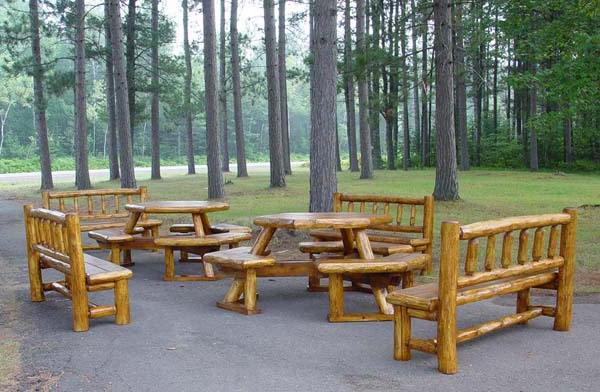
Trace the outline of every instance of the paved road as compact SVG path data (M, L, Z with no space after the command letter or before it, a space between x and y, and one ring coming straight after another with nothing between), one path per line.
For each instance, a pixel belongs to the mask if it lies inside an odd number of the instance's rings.
M0 183L9 184L36 183L40 182L40 172L29 172L25 173L8 173L0 174ZM64 182L73 182L75 179L75 171L53 171L53 179L55 183ZM187 174L187 166L163 166L160 173L164 176ZM109 173L108 169L97 169L95 170L90 170L90 178L92 182L108 180ZM257 171L268 171L270 166L268 162L260 162L256 163L247 163L248 170ZM143 179L150 178L151 169L148 167L137 167L135 171L137 179ZM196 173L202 174L207 172L207 165L196 165ZM292 162L292 167L297 167L303 164L303 162ZM230 165L232 171L236 172L236 164Z
M326 322L327 300L325 293L306 293L304 279L263 279L259 281L261 315L249 317L223 311L214 306L226 290L228 281L177 283L162 281L161 254L135 252L134 276L130 283L132 324L120 327L109 320L95 320L87 333L71 333L70 303L57 295L49 294L46 303L29 303L20 207L16 202L0 200L0 347L18 347L18 353L12 361L20 367L18 385L10 388L22 390L51 386L58 391L416 391L597 391L600 380L598 359L600 314L599 297L579 297L574 310L574 325L571 333L552 332L550 319L542 318L465 344L459 349L460 373L453 376L440 375L435 369L436 362L433 356L416 352L412 361L403 363L392 360L392 324L388 322L374 323L330 324ZM461 324L473 323L514 311L514 298L464 307L460 315ZM372 307L370 296L352 292L346 306L358 310ZM430 322L415 322L415 334L431 337L435 329ZM176 268L191 272L199 265L189 264ZM97 302L110 301L110 295L100 294Z

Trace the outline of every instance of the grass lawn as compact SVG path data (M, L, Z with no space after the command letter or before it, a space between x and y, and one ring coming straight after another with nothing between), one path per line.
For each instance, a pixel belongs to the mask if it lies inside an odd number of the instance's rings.
M521 171L472 170L466 173L460 173L460 193L462 200L455 202L440 202L436 203L435 224L436 234L435 245L439 245L439 224L445 220L458 220L461 224L507 216L559 212L565 207L579 207L578 243L577 250L578 276L578 291L600 290L600 204L600 176L596 174L556 174L548 172L533 173ZM307 168L295 170L294 175L287 177L287 188L270 190L268 172L253 172L249 178L239 179L229 173L225 177L228 183L225 187L227 198L231 205L231 210L216 215L219 219L250 226L254 216L283 211L307 211L309 195ZM373 180L359 180L358 173L338 173L338 188L341 192L386 195L421 196L432 193L436 171L430 170L396 171L377 171ZM207 195L207 180L205 175L169 177L159 181L140 180L138 185L147 185L152 199L175 200L205 199ZM11 193L23 198L40 199L32 187L10 188ZM120 186L115 182L101 182L94 185L99 188Z

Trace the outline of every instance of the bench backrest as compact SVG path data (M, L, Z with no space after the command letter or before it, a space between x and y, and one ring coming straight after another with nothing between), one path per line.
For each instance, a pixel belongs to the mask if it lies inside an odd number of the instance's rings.
M80 226L78 215L71 213L64 213L41 208L34 208L30 205L25 205L24 212L27 244L30 263L39 263L40 258L49 265L63 273L69 282L72 291L74 291L74 286L78 286L79 289L85 291L85 268L81 240Z
M144 202L147 198L147 187L140 187L138 188L108 189L81 190L56 192L44 191L42 194L42 204L45 209L53 209L64 213L68 212L72 212L78 215L80 219L84 220L101 219L126 218L129 213L123 208L127 203Z
M429 240L428 251L425 253L431 253L431 248L433 233L434 199L431 195L420 198L368 195L351 195L339 193L334 193L334 212L365 212L386 215L390 215L393 219L391 223L373 226L372 229L397 233L412 233L421 234L423 238Z
M575 209L563 209L564 213L513 217L470 224L461 226L456 222L442 222L441 241L439 289L440 296L449 292L456 293L456 289L507 278L514 278L549 272L564 268L573 269L575 260L575 235L577 215ZM464 267L461 268L461 254L464 254ZM461 253L461 243L465 245L466 250Z

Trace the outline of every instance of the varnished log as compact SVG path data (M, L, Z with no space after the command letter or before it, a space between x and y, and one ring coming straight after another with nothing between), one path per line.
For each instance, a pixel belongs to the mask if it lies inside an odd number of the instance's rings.
M521 265L528 261L528 234L527 230L521 230L519 237L519 243L517 261Z
M246 278L244 284L244 304L247 310L251 312L256 309L256 271L253 269L248 269L246 272Z
M522 216L507 218L491 221L480 222L467 225L461 227L461 239L466 240L473 238L492 235L510 231L514 231L532 228L568 223L571 219L569 214L563 213L561 214L552 214L529 216Z
M512 249L513 239L511 231L504 233L502 247L501 264L502 268L507 268L511 265L512 261Z
M26 204L23 208L24 212L24 217L26 237L27 251L28 270L30 285L30 297L33 302L37 302L44 301L44 292L42 286L42 277L39 262L39 254L33 250L32 246L36 241L35 226L30 216L30 212L34 206Z
M562 211L570 216L570 221L562 226L560 241L560 254L564 261L563 267L559 268L558 277L558 287L556 297L556 313L554 325L554 330L561 331L569 331L572 317L572 311L574 287L575 257L576 247L575 241L577 220L577 210L573 208L568 208Z
M175 276L175 269L173 249L169 247L170 248L165 248L164 253L165 251L165 265L164 278L162 278L166 281L170 281L174 280Z
M69 253L71 261L71 284L70 291L72 296L73 310L73 329L76 331L86 331L89 329L88 306L88 299L86 289L84 259L81 244L79 226L79 221L77 216L72 214L66 214L65 219L67 230L67 234L70 240L69 249Z
M105 317L115 315L116 313L116 307L114 306L107 305L103 305L101 306L91 306L88 312L88 317L93 319Z
M344 315L343 275L339 274L330 274L329 277L329 312L328 317L329 321L337 319Z
M121 325L129 324L130 320L129 298L128 289L128 284L127 280L123 279L124 280L117 280L115 283L114 293L115 301L115 309L116 307L115 320L116 324Z
M543 228L539 228L535 230L534 239L532 251L532 257L533 261L539 261L542 257L542 253L544 238L544 233Z
M356 243L357 249L362 259L375 259L366 230L354 230L353 232Z
M496 248L496 235L492 235L488 237L487 236L486 252L484 266L485 271L492 271L495 267L496 258L495 254Z
M509 269L496 269L486 272L477 273L472 276L461 276L458 280L458 288L466 287L495 280L504 279L524 275L551 271L561 266L563 263L562 257L557 257L553 259L547 259L541 260L535 263L529 263L522 265L514 266Z
M433 339L426 339L428 340L420 339L411 339L409 343L410 348L416 350L432 354L437 354L437 342Z
M559 234L558 227L559 226L555 225L551 227L549 238L547 254L549 259L555 256L557 251L557 248L559 240Z
M411 332L411 321L410 316L406 307L395 307L394 312L394 359L404 361L410 360L411 356L410 348Z
M477 239L472 239L468 241L466 260L465 267L465 274L469 276L474 274L477 269L478 253L478 243Z
M458 331L457 338L457 342L460 343L468 341L494 331L525 322L541 315L543 311L540 309L534 309L506 316L499 319L483 323Z
M255 255L265 255L266 250L269 243L272 237L276 230L276 227L263 227L261 231L252 248L251 253Z

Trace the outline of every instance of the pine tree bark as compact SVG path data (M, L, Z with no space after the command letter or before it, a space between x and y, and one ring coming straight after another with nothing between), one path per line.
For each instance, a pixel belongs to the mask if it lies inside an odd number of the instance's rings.
M428 11L427 9L423 9L422 32L422 56L421 89L422 87L421 104L421 162L424 167L430 166L430 161L429 156L430 152L429 139L429 112L428 107L429 99L428 94L429 96L428 67Z
M485 47L483 41L483 0L476 0L473 4L473 10L476 26L476 31L474 35L474 48L475 52L473 60L473 75L472 80L474 92L473 98L475 130L474 134L475 144L475 165L481 166L481 145L483 122L483 111L484 89L485 82L484 77L484 55Z
M412 75L413 107L414 122L415 136L415 147L418 154L421 150L421 121L419 105L420 105L419 90L418 56L417 53L417 41L418 33L416 16L417 12L415 1L411 0L411 29L412 51Z
M152 74L151 87L152 91L151 114L151 164L151 179L161 179L160 166L160 95L159 72L159 55L158 6L158 0L152 0L151 19L151 31L152 35L151 50L151 64Z
M85 4L84 0L76 0L75 5L75 129L75 161L76 165L75 182L77 189L89 189L91 185L89 174L88 158L87 119L85 84L86 74L85 39Z
M313 99L311 103L312 119L311 127L310 162L310 211L332 211L333 205L333 195L337 189L336 166L336 100L337 64L336 41L336 24L337 4L336 0L321 0L314 3L314 34L313 38L314 58Z
M221 153L222 165L221 170L224 172L230 172L229 160L228 137L228 123L227 100L226 77L226 54L225 7L225 0L220 0L220 47L219 51L220 61L219 86L219 107L221 118L220 117L221 131Z
M104 6L105 16L105 68L107 111L108 157L109 155L109 180L117 180L120 176L119 172L118 149L117 130L115 112L115 89L113 67L113 61L111 40L110 31L109 6L108 1L105 0Z
M464 171L470 170L470 164L468 144L467 121L467 97L465 76L466 72L465 61L464 34L463 15L463 3L455 3L454 7L455 15L455 22L454 26L455 36L455 57L454 59L456 87L455 85L456 95L455 99L456 105L455 109L456 127L456 132L458 136L458 147L460 158L460 169Z
M359 122L360 144L361 155L360 159L361 165L361 179L369 179L373 177L373 166L371 138L371 133L369 127L369 105L367 69L362 69L357 79L359 106ZM357 36L357 52L365 56L367 47L365 33L366 11L365 0L357 0L356 32Z
M289 122L288 109L287 86L286 48L286 12L285 10L286 0L279 0L278 17L279 17L278 30L278 66L280 93L280 100L282 143L284 166L284 171L287 176L292 174L290 153L290 145Z
M132 150L134 145L134 137L136 122L136 82L135 75L136 53L136 0L128 0L128 12L126 20L126 47L125 51L127 79L128 88L127 92L128 96L128 104Z
M455 200L459 199L458 187L454 119L453 77L451 5L449 0L434 0L435 41L436 95L436 148L437 154L436 177L434 194L435 200Z
M380 93L381 84L380 83L381 75L379 63L374 65L372 61L368 61L368 65L371 69L371 92L369 97L370 123L372 150L373 167L379 169L383 168L383 161L382 157L380 131L379 127L380 123L381 100ZM381 36L381 14L383 11L379 0L374 0L370 2L370 14L372 26L372 37L370 47L371 51L376 52L379 50L379 44Z
M113 66L115 85L116 116L118 133L120 165L121 173L121 188L136 188L136 183L132 150L129 112L128 91L125 58L121 44L123 37L120 12L120 4L119 0L108 0L109 4L111 33L111 44L113 51Z
M282 144L280 95L278 75L278 65L274 10L274 0L263 0L265 33L266 57L266 65L268 96L269 139L270 163L270 187L285 187L285 176L283 156L283 148Z
M239 47L239 35L237 26L238 0L232 0L231 4L230 27L231 52L232 82L233 95L234 117L235 126L236 146L237 177L248 177L245 153L245 146L243 122L241 85Z
M187 159L188 175L195 174L195 158L194 153L193 130L192 116L191 97L192 71L191 53L189 41L189 26L188 15L189 9L188 0L182 0L183 18L183 34L184 56L186 70L184 84L184 112L187 142Z
M204 70L205 92L206 124L206 148L208 172L208 199L219 199L224 197L223 175L221 171L219 127L219 108L218 99L216 39L215 12L214 0L203 0L203 27L204 49Z
M351 172L358 172L359 170L357 151L356 129L355 92L352 55L353 57L352 44L351 11L351 0L345 0L344 21L344 91L346 111L346 121L349 157L350 169Z
M408 170L411 165L410 152L410 139L409 116L408 91L408 71L406 61L407 54L406 45L406 24L405 5L405 1L402 1L400 7L401 12L400 15L401 24L400 29L400 41L402 61L402 96L403 118L403 170Z

